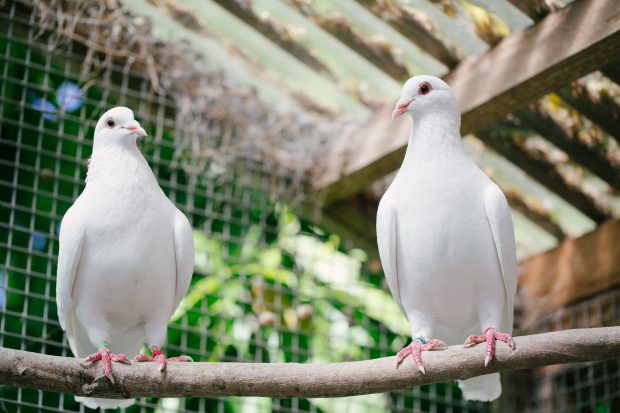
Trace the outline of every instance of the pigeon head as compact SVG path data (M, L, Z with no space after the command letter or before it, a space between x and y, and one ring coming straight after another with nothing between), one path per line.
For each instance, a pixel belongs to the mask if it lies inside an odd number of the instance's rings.
M421 119L429 114L441 114L446 117L455 118L460 124L460 115L456 98L449 86L442 80L433 76L421 75L410 78L404 85L399 99L392 114L392 118L395 119L406 113L410 114L415 121Z
M112 144L126 145L128 143L135 143L136 138L146 136L146 132L134 118L133 111L125 107L115 107L104 113L97 123L94 136L94 143L98 146L106 146Z

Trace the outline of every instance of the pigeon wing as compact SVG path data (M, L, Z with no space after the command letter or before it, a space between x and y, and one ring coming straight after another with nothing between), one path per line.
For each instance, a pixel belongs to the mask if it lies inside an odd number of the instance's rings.
M407 315L402 304L397 263L397 216L396 211L384 195L380 203L377 214L377 240L379 253L385 276L390 290L395 300L399 306L403 314Z
M517 262L515 242L513 225L508 204L505 196L495 183L491 183L486 188L484 193L485 209L487 217L492 233L493 239L501 269L502 277L505 290L507 304L504 310L503 319L506 325L502 327L504 331L512 331L514 310L514 302L517 286Z
M56 293L57 309L59 321L62 329L66 331L66 322L73 308L73 300L72 295L84 242L84 237L81 222L74 206L68 210L63 219L61 225L61 230L59 236L59 250L57 274Z
M173 234L176 265L176 286L172 314L174 312L187 292L193 273L195 252L191 226L185 215L177 209L174 221L174 227Z

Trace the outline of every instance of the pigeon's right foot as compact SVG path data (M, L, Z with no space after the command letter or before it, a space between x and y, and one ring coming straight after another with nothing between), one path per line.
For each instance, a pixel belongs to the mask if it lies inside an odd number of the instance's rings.
M484 330L482 335L472 335L468 337L464 344L464 347L469 347L483 342L487 342L487 347L485 361L485 367L487 366L493 357L495 350L495 343L497 339L506 343L514 350L515 346L514 340L510 334L503 333L496 331L496 329L492 327L488 327Z
M166 358L158 346L152 345L151 349L152 353L152 357L146 354L140 354L135 357L133 361L140 362L152 362L154 361L159 363L159 371L164 371L167 366L167 361L184 362L193 362L193 359L191 357L183 355L178 357Z
M436 339L429 340L429 339L422 337L415 337L411 343L398 352L396 360L396 367L398 368L401 363L407 356L411 354L413 359L417 366L419 372L425 375L425 369L421 357L421 351L431 351L437 349L444 349L448 347L443 341Z
M104 374L110 381L113 385L115 382L114 378L112 374L111 362L119 362L127 364L131 363L129 359L123 354L116 354L111 352L110 347L106 342L103 342L101 348L97 352L90 355L84 359L82 363L89 364L93 362L101 360L103 365Z

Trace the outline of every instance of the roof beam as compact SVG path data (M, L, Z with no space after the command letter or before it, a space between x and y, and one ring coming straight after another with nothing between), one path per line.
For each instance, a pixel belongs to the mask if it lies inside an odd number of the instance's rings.
M213 0L222 7L253 28L304 63L314 69L320 72L329 73L328 68L318 59L296 41L289 36L284 30L272 21L268 19L262 19L257 16L252 9L251 3L240 0Z
M378 205L378 201L374 196L362 193L358 193L351 198L340 200L326 208L321 210L316 209L312 203L307 203L306 206L305 216L312 221L317 223L324 229L330 232L337 233L346 240L354 243L356 247L363 248L371 259L379 259L377 247L376 234L376 214Z
M552 217L549 211L540 205L537 205L525 196L516 190L506 190L504 192L508 202L511 207L518 211L542 229L550 234L558 240L562 240L566 238L566 234L561 227Z
M385 21L408 39L420 47L449 68L455 67L461 59L454 47L446 43L434 33L428 23L412 12L393 2L369 0L356 0L361 4L384 21Z
M354 30L346 19L341 17L326 17L315 15L311 17L319 26L370 62L393 78L402 81L408 77L408 70L402 63L397 60L393 53L389 44L381 44L377 42L371 42L358 32Z
M544 0L508 0L509 2L533 20L538 21L543 18L551 12L550 8L547 5Z
M616 190L620 190L620 169L616 168L605 155L605 149L598 150L594 147L581 140L573 131L561 125L547 113L540 109L526 108L515 112L514 115L522 122L521 126L527 129L531 129L552 143L567 154L572 160L580 164L605 181Z
M568 180L553 163L541 156L537 156L526 149L521 140L505 130L512 128L518 128L518 126L507 122L477 132L476 136L493 149L505 157L533 178L567 201L595 222L600 223L611 218L611 213L608 206L604 205L582 190L580 186Z
M298 0L292 0L291 5L295 7L298 11L309 18L318 26L361 56L367 61L380 69L394 79L401 81L406 79L408 75L408 70L406 66L396 58L389 43L372 42L361 33L351 26L350 22L346 18L332 15L328 16L321 15L312 5Z
M601 69L602 74L617 84L620 85L620 61L617 61L613 63L608 65Z
M620 46L620 2L613 0L582 0L549 15L537 24L523 31L507 37L492 49L475 58L464 61L445 77L457 96L462 112L462 134L474 132L504 117L524 105L544 95L612 62ZM407 122L390 122L391 105L387 105L378 111L376 116L353 135L345 138L349 141L350 150L345 159L326 159L329 163L325 173L315 183L323 198L328 202L357 192L375 180L396 169L402 161L410 127Z
M620 238L620 221L614 220L600 226L594 231L579 238L566 240L555 248L527 259L520 264L521 273L519 280L524 316L520 327L525 330L538 323L542 318L579 300L607 290L620 284L620 243L616 241Z
M268 69L268 80L284 88L294 95L298 95L299 102L310 101L310 107L317 107L320 113L324 110L337 114L346 114L354 116L362 116L368 112L368 108L346 92L341 90L333 79L314 70L277 45L214 1L194 0L184 0L182 7L193 14L199 23L220 38L232 42L238 51L252 61L260 67ZM135 9L141 11L139 7Z
M595 98L590 94L586 87L577 83L574 87L561 89L556 92L563 100L597 125L620 143L620 107L613 99L606 95L602 94Z

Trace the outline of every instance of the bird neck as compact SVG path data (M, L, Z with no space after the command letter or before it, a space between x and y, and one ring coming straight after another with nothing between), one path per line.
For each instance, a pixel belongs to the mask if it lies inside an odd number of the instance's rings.
M89 160L86 181L87 186L95 182L101 182L114 183L114 185L136 183L141 184L145 182L153 181L156 183L154 176L147 162L144 158L142 154L134 143L133 145L116 145L94 146L92 154Z
M418 161L422 159L431 160L438 157L444 157L452 153L464 153L464 149L461 141L460 130L460 117L455 118L447 116L443 113L427 113L423 117L413 120L413 127L410 134L404 162L403 166L412 161Z

